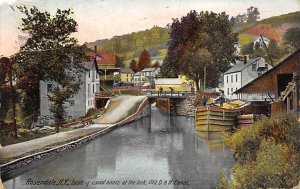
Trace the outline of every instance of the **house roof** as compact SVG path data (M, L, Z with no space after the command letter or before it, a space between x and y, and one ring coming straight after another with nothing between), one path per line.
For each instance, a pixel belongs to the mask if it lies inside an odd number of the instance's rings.
M300 48L298 49L283 60L272 68L267 71L261 75L245 85L234 92L235 94L240 93L250 86L254 84L260 80L270 75L270 74L278 69L287 63L289 59L290 59L296 55L296 54L300 52ZM270 87L275 87L271 85L270 85Z
M90 61L84 61L78 62L78 66L85 69L90 70L93 68L93 64L95 64L93 60L88 60Z
M140 76L140 73L142 72L136 72L138 73L134 73L133 76Z
M119 72L124 73L131 73L129 74L135 73L131 70L133 69L121 69L121 71Z
M116 62L116 57L114 52L108 51L110 52L100 52L96 54L99 55L99 58L96 59L98 65L110 65L115 66Z
M183 81L178 78L157 78L159 79L155 79L155 84L158 85L180 85L184 83Z
M152 72L156 70L158 68L146 68L141 71L143 72Z
M259 60L260 59L261 59L259 56L258 58L250 59L249 59L245 65L244 61L237 61L237 62L234 66L224 73L224 74L228 74L242 71L244 69L253 63Z

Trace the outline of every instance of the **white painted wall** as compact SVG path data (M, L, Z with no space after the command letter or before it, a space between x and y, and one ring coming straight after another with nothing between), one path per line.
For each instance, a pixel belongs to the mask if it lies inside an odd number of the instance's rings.
M234 92L242 86L241 78L242 80L241 72L235 72L237 73L224 74L224 89L225 97L231 99L236 99L237 97L237 95L232 93Z

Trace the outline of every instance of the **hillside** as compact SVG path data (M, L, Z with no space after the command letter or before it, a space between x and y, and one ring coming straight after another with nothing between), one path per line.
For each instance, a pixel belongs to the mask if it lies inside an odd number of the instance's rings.
M245 44L249 42L255 38L255 37L260 35L260 34L270 39L273 39L279 43L283 44L283 36L286 31L290 28L295 27L300 27L300 11L296 12L273 17L268 18L257 22L256 24L252 25L246 25L242 27L241 26L237 27L236 26L236 30L240 29L240 31L236 31L242 36L238 37L244 41L240 44ZM252 36L254 37L249 37Z
M167 43L169 38L168 29L156 26L155 26L150 29L144 31L134 32L133 33L114 37L110 39L106 39L98 40L94 42L87 43L87 47L94 50L94 46L97 46L97 51L115 51L117 55L123 59L128 68L130 61L134 58L137 60L141 52L145 49L149 51L151 56L152 61L158 61L161 63L165 56L167 51ZM240 25L236 25L233 27L233 31L239 33L239 41L242 46L254 40L261 34L266 37L275 40L282 45L283 41L283 35L289 28L294 27L300 27L300 11L296 12L273 17L261 20L254 24L247 23Z
M139 57L140 53L145 49L149 51L151 57L155 57L164 56L166 51L165 51L168 39L169 39L168 29L159 27L155 26L149 30L134 32L133 33L120 36L116 36L110 39L98 40L94 42L87 43L87 47L94 50L94 46L97 46L97 51L115 51L117 55L121 57L124 60L128 60L134 58Z

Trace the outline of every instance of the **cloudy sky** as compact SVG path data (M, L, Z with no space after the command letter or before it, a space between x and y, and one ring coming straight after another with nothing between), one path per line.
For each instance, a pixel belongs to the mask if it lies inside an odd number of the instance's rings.
M78 31L75 35L81 43L94 41L98 39L110 38L116 35L120 35L142 30L148 29L155 25L163 27L172 22L172 18L179 18L185 15L191 10L207 10L216 12L220 12L224 11L232 17L240 13L244 13L248 7L253 6L258 7L262 18L293 12L300 10L300 0L210 0L0 0L0 55L10 56L17 51L22 43L20 36L24 35L17 29L20 24L20 19L22 16L15 7L19 5L35 6L41 10L46 10L54 13L57 8L64 9L72 7L76 14L75 18L79 26Z

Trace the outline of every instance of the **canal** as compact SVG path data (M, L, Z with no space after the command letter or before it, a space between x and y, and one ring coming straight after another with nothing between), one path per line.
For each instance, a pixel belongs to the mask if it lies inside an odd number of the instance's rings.
M156 108L152 107L151 117L147 117L117 129L73 151L60 155L60 157L33 168L12 179L4 182L5 189L46 188L197 188L215 188L221 170L230 168L234 162L230 151L224 147L220 134L216 133L205 133L197 132L193 125L193 118L179 117L171 117L167 114Z

